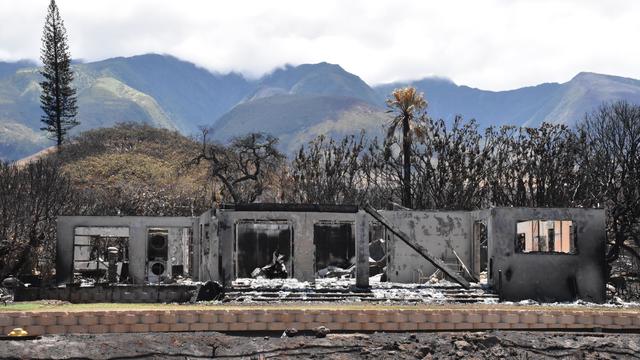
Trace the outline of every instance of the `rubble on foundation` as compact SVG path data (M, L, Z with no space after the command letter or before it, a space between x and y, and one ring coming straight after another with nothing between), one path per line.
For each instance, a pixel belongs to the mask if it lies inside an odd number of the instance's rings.
M360 289L355 286L355 279L347 278L319 278L312 282L300 281L293 279L252 279L248 278L238 279L234 281L225 301L244 302L271 302L294 301L319 302L358 302L365 301L377 303L383 302L396 303L476 303L483 302L488 303L497 302L497 295L484 290L480 285L476 284L466 291L456 284L445 280L441 280L435 283L421 284L413 284L386 282L381 282L379 275L371 278L369 289Z

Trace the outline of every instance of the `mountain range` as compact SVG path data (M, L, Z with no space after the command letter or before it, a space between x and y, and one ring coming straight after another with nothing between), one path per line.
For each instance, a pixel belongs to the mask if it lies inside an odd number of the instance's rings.
M78 90L78 119L81 123L74 132L101 127L108 127L119 122L138 122L175 130L187 135L197 135L200 127L212 127L214 139L225 142L234 136L253 131L265 131L280 138L281 148L289 154L320 133L335 136L356 133L363 129L372 134L381 134L382 126L389 121L390 114L386 113L385 98L397 87L412 85L426 95L429 116L450 120L457 115L476 119L481 127L506 124L535 126L544 121L572 125L602 103L621 99L640 104L640 80L583 72L564 83L549 83L507 91L488 91L457 84L447 79L434 77L404 82L371 86L355 75L334 64L323 63L284 66L258 79L248 79L237 73L215 73L168 55L148 54L139 56L113 58L95 62L74 64L75 84ZM40 132L39 84L41 80L36 64L28 61L0 62L0 160L16 160L53 144Z

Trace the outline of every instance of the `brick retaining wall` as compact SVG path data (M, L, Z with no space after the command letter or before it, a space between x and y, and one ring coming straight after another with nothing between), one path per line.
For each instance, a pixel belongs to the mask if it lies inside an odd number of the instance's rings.
M508 309L485 310L459 308L461 309L382 309L363 310L323 309L299 310L277 309L256 310L252 309L212 310L134 310L112 311L38 312L0 312L0 327L5 335L15 327L22 327L32 335L57 334L189 331L280 331L290 328L301 330L310 330L322 324L333 331L421 331L446 330L531 329L640 329L640 312L628 310L597 311L591 310L560 310Z

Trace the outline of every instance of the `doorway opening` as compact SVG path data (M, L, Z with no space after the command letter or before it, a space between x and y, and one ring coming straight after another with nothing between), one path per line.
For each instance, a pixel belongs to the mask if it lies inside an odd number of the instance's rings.
M473 225L473 249L475 250L474 263L474 271L476 276L482 284L486 284L490 275L488 252L488 234L486 222L485 220L476 220Z
M291 224L287 221L271 221L243 220L236 223L236 264L235 269L237 278L261 277L274 278L285 278L293 276L293 263L291 254L293 253L293 234Z
M331 221L322 221L314 224L314 237L315 255L314 270L317 277L336 277L349 276L355 270L355 225L353 222Z

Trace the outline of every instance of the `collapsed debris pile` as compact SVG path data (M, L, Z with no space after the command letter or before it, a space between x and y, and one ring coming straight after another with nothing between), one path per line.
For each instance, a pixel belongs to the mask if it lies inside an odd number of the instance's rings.
M342 279L351 278L355 277L355 264L346 269L340 267L334 266L329 266L319 270L316 274L318 278L338 278Z
M10 275L1 281L0 286L0 301L5 305L10 302L13 302L15 295L16 289L23 288L26 286L22 281L15 277Z
M342 303L362 302L396 304L501 304L513 306L532 306L589 307L601 306L615 308L625 308L640 307L640 303L623 301L619 298L615 298L606 303L595 303L579 300L568 302L556 302L550 303L531 300L525 300L516 302L508 301L500 302L498 296L482 285L477 283L472 283L470 289L463 289L458 284L445 280L432 280L423 284L410 284L379 281L381 274L371 278L371 287L367 289L358 289L355 285L355 279L344 278L340 279L333 278L317 279L313 282L299 281L295 279L258 279L244 278L233 281L230 288L226 289L223 297L218 297L219 301L237 303L271 303L276 304L284 302L329 303L337 302Z
M382 274L381 281L386 281L386 244L384 239L380 238L374 240L369 243L369 251L370 255L369 260L369 275L374 276ZM347 262L344 258L341 262L337 261L333 261L330 265L320 269L316 272L316 278L332 278L347 279L356 277L356 261L355 257L351 257Z
M275 302L290 301L325 302L357 302L361 301L403 303L498 303L497 295L484 290L480 285L475 284L469 289L463 289L455 283L443 280L434 283L420 284L410 284L387 282L380 282L381 274L372 278L370 289L358 289L355 285L355 279L345 278L325 278L317 279L313 282L299 281L295 279L238 279L233 282L231 288L226 294L225 301L240 302Z
M285 257L283 254L279 254L278 251L274 251L272 255L272 259L271 263L262 267L256 268L251 273L252 278L259 279L286 279L288 276L288 274L285 263Z
M369 243L369 272L370 276L381 275L380 281L386 281L387 251L386 247L387 245L384 239L381 238L374 240Z
M190 302L192 303L205 301L209 301L222 300L225 295L224 289L220 283L211 281L208 281L203 284L199 284L194 292Z

